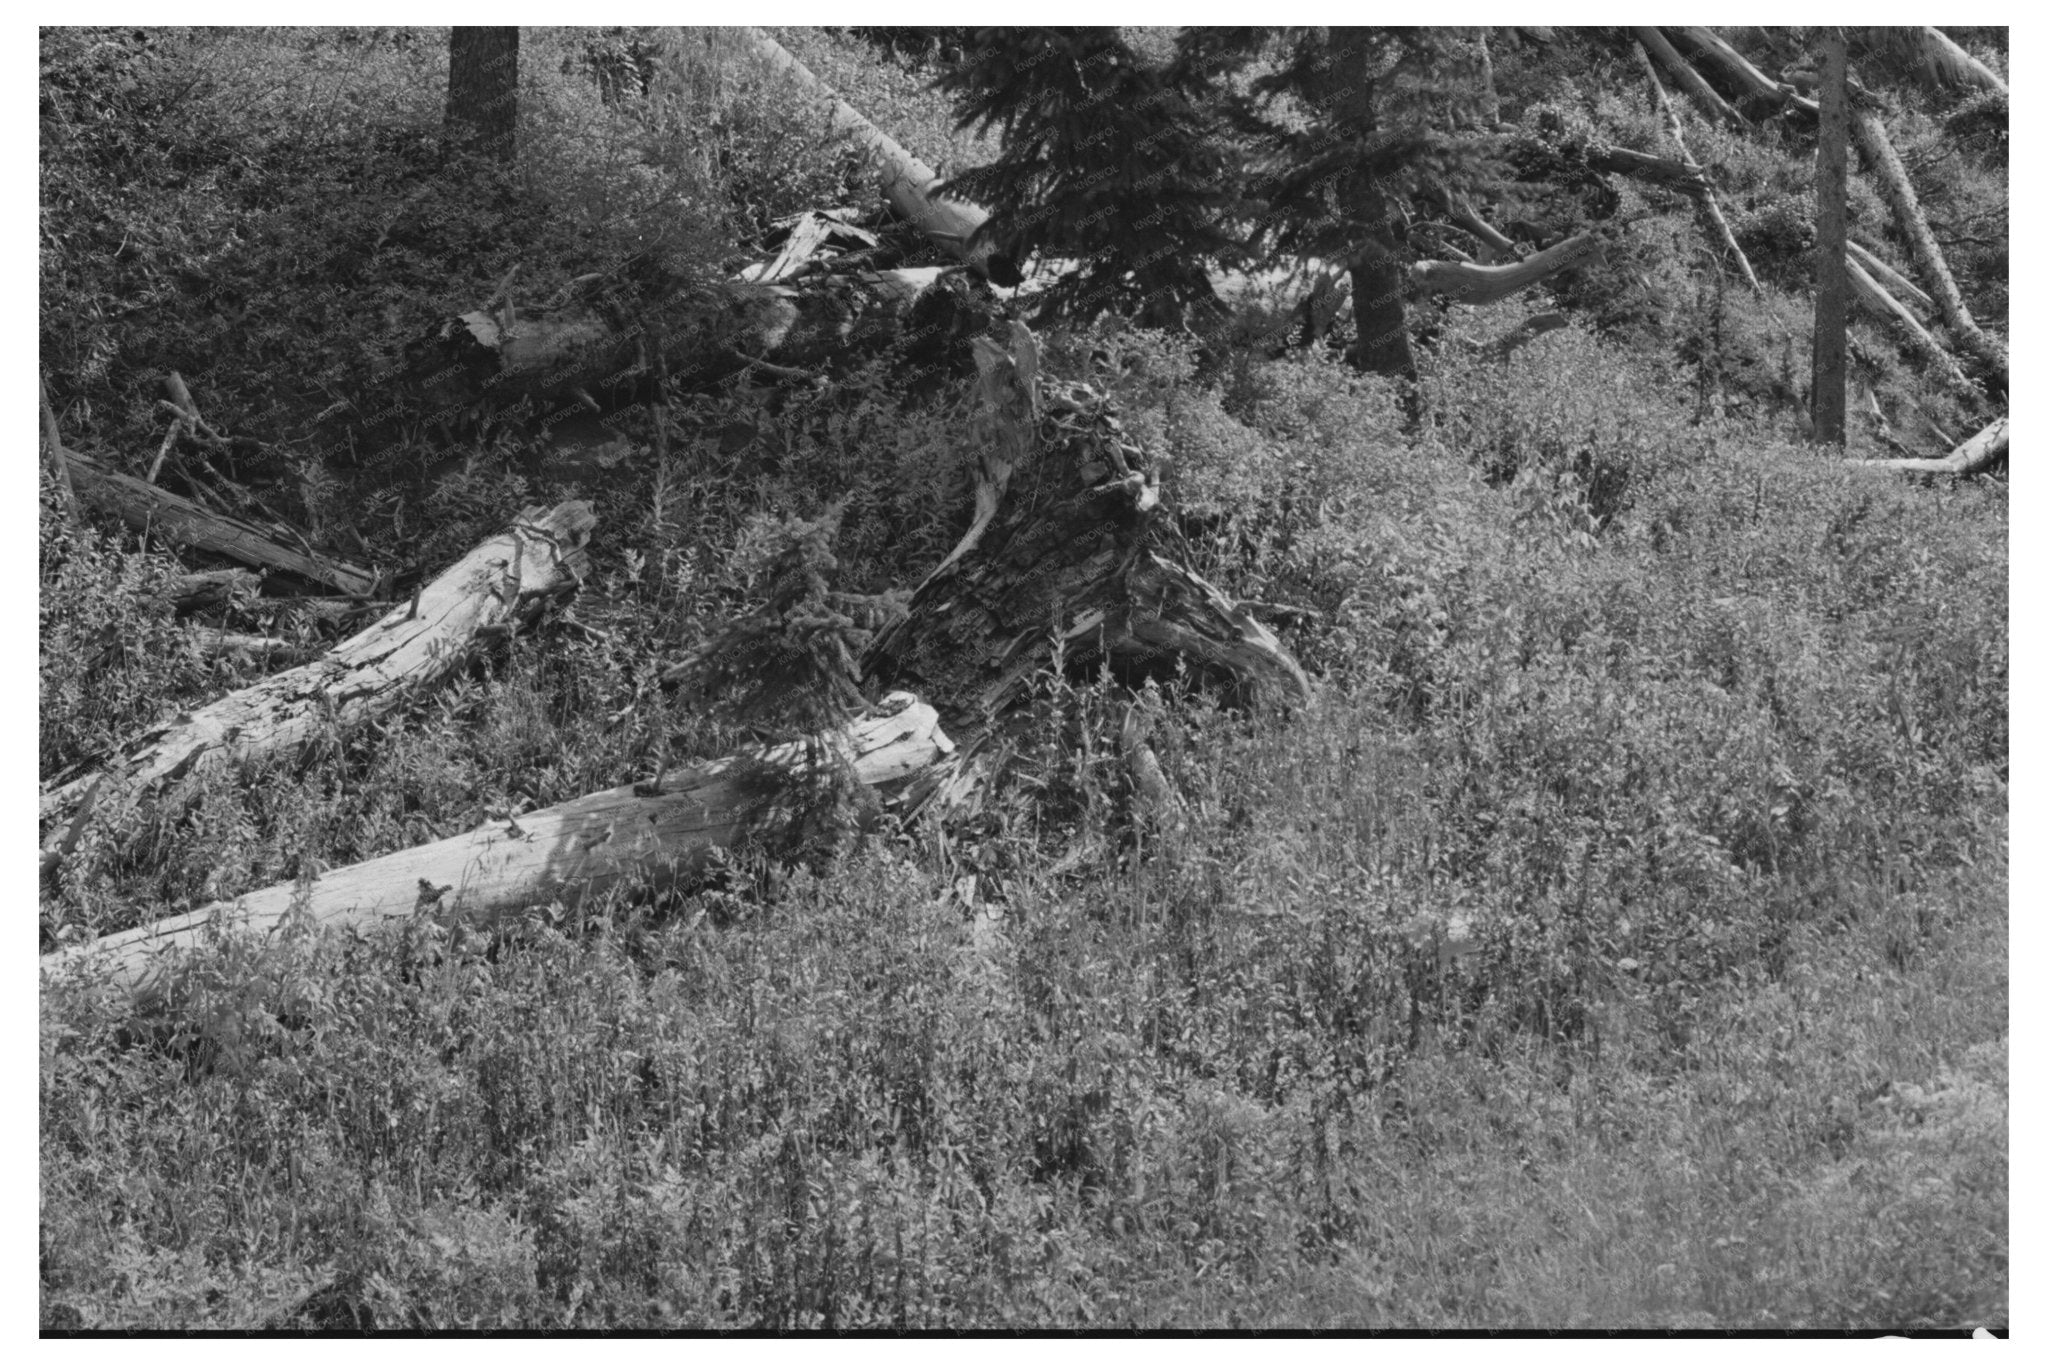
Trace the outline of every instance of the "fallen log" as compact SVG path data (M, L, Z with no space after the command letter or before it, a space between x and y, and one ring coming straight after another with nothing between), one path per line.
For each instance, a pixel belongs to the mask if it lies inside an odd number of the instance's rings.
M485 542L376 623L309 663L265 679L191 713L184 713L138 736L91 770L68 773L41 798L42 820L56 822L58 834L46 847L45 872L55 865L46 852L75 835L86 791L101 786L97 810L120 809L154 786L220 759L242 759L296 745L325 724L355 721L390 710L411 690L451 671L477 637L510 629L522 611L537 608L542 598L577 585L588 569L584 546L595 519L587 503L567 501L550 510L531 509L505 531Z
M1726 102L1674 47L1658 28L1645 26L1631 28L1641 49L1653 53L1684 89L1710 113L1726 122L1745 127L1749 122L1739 112Z
M1697 176L1702 191L1698 197L1702 214L1724 249L1736 264L1753 293L1761 296L1763 291L1751 266L1732 233L1710 184L1692 157L1685 141L1683 124L1678 111L1659 79L1643 41L1633 46L1639 63L1650 84L1669 133L1684 162ZM1639 34L1656 31L1638 29Z
M1942 320L1970 352L1991 370L2001 394L2009 390L2009 357L2004 346L1982 330L1970 313L1920 207L1906 169L1891 145L1880 118L1869 109L1851 109L1851 125L1882 186L1896 222L1927 284Z
M1560 272L1584 264L1600 263L1605 260L1605 243L1597 233L1585 233L1565 240L1518 262L1493 266L1434 260L1416 262L1409 270L1410 281L1418 288L1444 295L1449 301L1477 305L1493 304Z
M1852 37L1867 50L1881 54L1936 85L1958 85L1995 93L2010 98L2007 82L1936 28L1925 26L1871 26L1851 30Z
M974 240L989 217L987 211L965 200L938 196L938 175L853 108L775 40L757 30L747 30L755 51L775 68L791 76L804 90L828 104L832 131L868 149L879 161L881 191L896 212L949 254L992 283L1012 288L1022 280L1018 266L986 239Z
M1853 239L1847 243L1847 250L1854 261L1879 282L1898 300L1910 303L1920 309L1932 312L1935 306L1933 299L1910 280Z
M1876 280L1865 268L1860 258L1852 251L1846 259L1848 281L1858 300L1871 310L1887 318L1907 334L1915 346L1935 368L1943 380L1956 388L1971 389L1967 376L1954 356L1941 346L1914 315Z
M1746 98L1768 107L1790 107L1815 116L1819 113L1818 103L1787 84L1773 79L1752 64L1710 28L1687 25L1673 30L1714 61Z
M209 509L192 500L105 467L76 451L62 451L64 464L80 497L90 506L112 514L137 531L148 530L189 549L237 560L253 567L279 571L351 596L368 595L378 580L374 573L351 564L281 545L268 530L253 523Z
M1912 473L1966 477L1986 472L2008 461L2009 453L2009 417L2003 415L1944 457L1936 459L1915 459L1907 458L1846 461L1850 467Z
M275 932L290 922L320 927L361 926L437 911L477 922L558 899L573 908L630 879L668 885L703 872L715 850L734 848L743 841L781 847L804 827L801 805L781 794L802 786L819 760L814 746L799 742L666 773L657 782L625 785L487 823L471 832L266 889L44 956L46 971L81 963L146 1000L159 996L175 974L176 950L194 948L210 934L229 930ZM830 744L867 789L893 789L952 749L933 708L899 692Z

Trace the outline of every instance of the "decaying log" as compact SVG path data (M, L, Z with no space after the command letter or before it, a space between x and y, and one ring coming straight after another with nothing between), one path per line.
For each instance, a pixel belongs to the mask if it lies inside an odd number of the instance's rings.
M1683 124L1678 111L1660 81L1643 43L1639 42L1633 46L1640 65L1650 83L1668 132L1685 163L1697 176L1702 192L1698 197L1702 213L1724 249L1737 265L1752 291L1761 297L1763 291L1751 266L1736 240L1719 205L1718 200L1704 174L1692 157L1685 141Z
M1931 293L1942 320L1966 348L1992 371L2001 394L2009 389L2009 357L2003 345L1983 331L1970 314L1918 202L1908 174L1889 140L1880 117L1869 109L1851 109L1851 125L1884 190L1896 222Z
M1156 475L1144 450L1125 436L1106 398L1085 384L1048 385L1040 393L1037 342L1022 324L1012 322L1007 349L982 336L973 341L983 400L975 456L976 516L959 544L913 594L907 615L877 634L862 658L863 676L884 687L910 687L937 699L964 747L952 767L934 773L922 789L956 801L978 782L971 760L999 749L1002 718L1020 709L1030 677L1058 656L1080 670L1108 668L1128 681L1181 670L1238 698L1302 699L1311 691L1299 665L1266 627L1202 578L1154 549L1159 527Z
M1636 27L1631 30L1641 48L1653 53L1679 83L1708 112L1734 125L1743 126L1749 122L1716 92L1656 27Z
M587 503L567 501L550 510L531 509L509 528L478 547L417 593L410 603L394 607L377 623L307 664L275 675L143 733L91 771L68 774L41 798L42 819L57 822L58 838L75 837L70 826L88 788L107 778L99 809L119 808L160 783L221 759L245 758L295 745L328 723L348 723L391 709L411 690L448 672L465 658L468 646L481 635L505 632L543 597L575 586L588 570L584 546L595 519Z
M362 926L439 910L477 921L558 899L572 908L630 878L666 885L702 872L716 849L731 849L745 840L775 846L804 828L802 803L785 795L804 784L806 766L819 761L816 747L800 742L667 773L657 782L619 786L555 806L492 820L475 831L266 889L43 957L46 970L79 961L147 999L163 991L177 960L165 950L194 947L215 930L277 931L291 921L320 926ZM832 742L862 785L891 790L953 748L931 707L899 692Z
M985 239L975 243L975 234L989 219L986 210L961 199L936 196L939 183L936 173L864 117L771 37L751 29L748 34L756 51L777 69L790 75L809 93L828 103L832 131L870 150L878 159L882 193L897 213L952 256L989 281L1009 288L1022 280L1017 265Z
M375 585L377 575L353 565L282 545L264 527L211 510L191 500L105 467L77 452L65 451L64 459L79 495L89 505L111 513L136 530L145 529L190 549L234 559L257 568L277 570L349 595L367 595Z
M1848 466L1859 468L1936 475L1970 476L1983 473L2007 462L2009 455L2009 417L2003 415L1945 457L1937 459L1892 459L1847 461Z
M1453 302L1478 305L1491 304L1565 270L1583 264L1599 263L1605 260L1605 243L1597 233L1578 234L1514 264L1490 266L1444 261L1423 261L1413 264L1408 274L1415 287L1440 294Z

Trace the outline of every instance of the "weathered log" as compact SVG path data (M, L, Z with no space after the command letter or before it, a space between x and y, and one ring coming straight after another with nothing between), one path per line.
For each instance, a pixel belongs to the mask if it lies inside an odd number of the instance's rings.
M1965 347L1991 370L2001 394L2009 390L2009 358L2005 347L1975 323L1922 211L1907 172L1892 146L1876 112L1852 109L1851 125L1861 146L1877 174L1897 224L1930 291L1942 320Z
M1022 280L1017 266L985 237L977 243L975 236L989 218L987 211L963 199L938 196L939 181L936 173L853 108L775 40L757 30L747 30L755 51L772 65L795 79L807 92L828 103L832 131L870 150L878 158L881 190L895 211L948 253L991 282L1010 287Z
M1631 29L1640 47L1655 55L1687 92L1709 113L1738 126L1746 125L1748 121L1721 97L1674 47L1658 28L1644 26Z
M338 645L315 661L270 677L139 735L90 771L69 773L41 798L42 818L56 821L63 839L88 788L106 778L99 809L118 808L167 779L184 775L202 763L249 757L295 745L329 722L345 724L389 710L413 689L454 669L478 635L506 630L542 597L575 586L588 570L584 546L595 519L587 503L565 502L550 510L530 509L508 529L484 543L368 629Z
M1958 388L1968 389L1972 387L1956 358L1940 345L1913 314L1868 273L1853 251L1846 261L1848 281L1859 301L1872 310L1889 319L1902 329L1935 368L1943 380Z
M1936 28L1923 26L1872 26L1853 30L1851 36L1867 49L1883 54L1936 85L1957 85L1993 92L2009 98L2008 83Z
M1909 459L1855 460L1846 462L1850 467L1936 475L1971 476L1986 472L2008 461L2010 417L2001 416L1945 457L1937 459Z
M267 530L253 523L210 510L187 498L110 469L74 451L64 451L63 458L79 495L88 505L113 514L136 530L147 530L190 549L234 559L254 567L280 571L349 595L367 595L378 581L374 573L350 564L281 545Z
M1444 261L1420 261L1409 269L1410 280L1417 288L1441 294L1453 302L1480 305L1496 303L1551 276L1583 264L1599 263L1605 260L1605 243L1597 233L1577 235L1513 264L1490 266Z
M1818 104L1787 84L1773 79L1752 64L1709 27L1687 26L1672 30L1714 61L1742 93L1743 97L1769 107L1790 107L1807 114L1818 115Z
M1934 300L1909 279L1853 239L1847 243L1848 253L1855 262L1860 265L1895 298L1929 312L1934 311Z
M716 850L733 848L744 840L778 846L806 828L799 792L821 757L817 747L798 742L666 773L656 782L618 786L546 808L492 820L474 831L256 892L43 957L45 970L79 962L147 999L159 994L171 978L177 958L165 950L193 948L212 932L228 930L274 932L290 922L318 926L364 926L438 910L478 922L557 899L573 908L632 878L665 885L702 873ZM891 789L920 772L952 748L931 707L899 692L828 745L866 788Z
M1181 670L1238 698L1302 699L1311 691L1301 668L1267 628L1201 577L1160 553L1157 478L1144 450L1125 436L1106 398L1083 383L1037 389L1037 344L1023 324L1013 323L1007 350L982 336L974 342L983 400L975 459L976 516L956 548L913 594L907 615L878 634L862 658L862 675L884 686L909 686L937 699L968 751L1023 699L1027 680L1057 655L1080 669L1108 667L1128 680Z
M1761 296L1762 288L1751 266L1732 233L1710 184L1692 156L1685 141L1683 126L1679 113L1659 79L1644 44L1639 42L1633 46L1640 65L1650 83L1657 103L1674 143L1685 163L1697 175L1702 191L1698 197L1702 213L1723 248L1738 266L1743 277L1753 292Z

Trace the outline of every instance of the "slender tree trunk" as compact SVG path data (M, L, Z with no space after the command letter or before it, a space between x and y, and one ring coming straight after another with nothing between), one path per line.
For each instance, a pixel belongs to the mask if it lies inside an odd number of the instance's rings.
M1817 223L1815 314L1813 340L1811 412L1816 442L1840 447L1846 436L1846 307L1848 290L1846 248L1847 137L1846 78L1846 40L1839 27L1830 27L1824 32L1819 154L1816 173Z
M451 29L449 53L450 71L444 126L452 143L507 165L514 159L516 147L519 31L516 26L475 27L458 26Z
M1867 158L1876 170L1898 226L1934 298L1943 321L1969 351L1991 370L2001 394L2009 389L2009 358L2003 345L1982 330L1971 315L1921 209L1909 177L1875 112L1854 110L1850 123Z

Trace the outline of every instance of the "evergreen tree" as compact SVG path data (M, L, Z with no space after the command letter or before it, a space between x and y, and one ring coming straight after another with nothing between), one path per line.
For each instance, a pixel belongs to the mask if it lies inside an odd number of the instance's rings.
M940 88L955 97L961 128L1000 129L1004 151L993 164L961 173L949 188L991 208L987 228L1013 260L1035 253L1083 262L1045 295L1045 315L1073 319L1114 312L1157 327L1197 322L1220 311L1208 278L1209 265L1242 261L1241 221L1246 217L1244 158L1225 117L1217 83L1247 42L1178 41L1162 60L1139 54L1114 27L978 29L966 59L937 79Z

